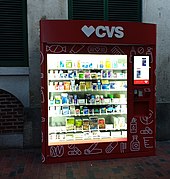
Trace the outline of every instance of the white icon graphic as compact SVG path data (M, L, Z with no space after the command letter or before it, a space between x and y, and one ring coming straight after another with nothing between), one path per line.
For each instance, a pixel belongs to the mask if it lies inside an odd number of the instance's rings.
M89 54L90 53L95 53L93 54L98 53L107 53L107 47L105 46L89 46L88 49Z
M132 63L133 59L136 54L136 51L134 46L132 46L130 53L130 57L129 62Z
M41 122L45 122L45 118L43 117L41 117Z
M73 46L70 51L69 53L71 53L75 54L79 52L83 49L85 45L73 45Z
M99 143L93 143L89 148L84 150L84 154L86 155L97 154L102 153L102 149L96 148L98 144Z
M148 125L152 123L153 121L152 117L153 115L153 111L151 110L149 110L149 115L147 116L141 116L140 119L141 123L145 125Z
M42 155L42 160L41 158L42 162L43 164L45 162L45 158L43 154Z
M146 127L145 128L145 129L140 131L140 134L153 134L152 128L151 130L148 126Z
M99 38L103 38L105 37L112 38L114 36L116 38L123 38L124 36L124 32L122 31L124 31L123 27L119 26L110 26L112 27L106 26L98 26L95 28L92 26L86 27L88 26L84 25L81 30L82 30L83 33L88 37L90 37L95 31L95 35Z
M64 153L64 147L62 146L58 146L54 147L56 146L51 146L50 149L50 156L53 157L62 157Z
M41 141L43 144L43 131L41 134Z
M138 136L137 135L133 135L132 138L133 138L130 144L130 150L133 151L139 151L140 149L140 143L138 139Z
M41 103L43 104L45 102L44 91L43 92L44 88L45 87L41 87Z
M82 153L79 149L79 148L74 145L73 146L72 144L68 145L68 148L73 150L68 151L68 155L81 155Z
M150 47L148 47L146 52L147 53L145 54L150 56L150 61L151 59L150 63L153 63L153 59L152 48Z
M118 142L114 143L110 143L106 148L105 151L106 153L110 153L118 146Z
M120 145L120 152L123 153L124 153L127 148L127 143L121 142Z
M149 88L144 88L144 92L146 93L150 93L151 91L151 89Z
M140 55L144 53L144 48L143 47L139 47L137 50L137 51Z
M44 56L42 52L40 50L40 65L42 65L44 61Z
M144 144L145 148L153 148L153 137L143 137L144 141Z
M88 26L84 25L81 30L82 30L83 33L88 37L89 37L94 33L95 29L93 26L86 27Z
M65 46L58 45L54 45L48 46L47 44L46 48L46 52L50 52L57 53L66 52L67 47Z
M137 133L137 119L133 117L130 123L130 133Z
M125 53L117 46L113 47L111 50L112 54L117 55L124 55Z
M44 74L42 72L41 74L41 79L45 78L44 77Z

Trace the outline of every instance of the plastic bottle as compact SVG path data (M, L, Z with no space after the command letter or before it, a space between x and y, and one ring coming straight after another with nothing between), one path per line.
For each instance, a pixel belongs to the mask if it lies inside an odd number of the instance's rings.
M98 80L97 85L98 86L98 90L101 90L101 82L102 81Z

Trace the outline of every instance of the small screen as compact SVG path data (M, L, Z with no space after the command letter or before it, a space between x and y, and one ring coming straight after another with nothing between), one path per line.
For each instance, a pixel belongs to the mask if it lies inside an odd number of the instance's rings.
M149 56L134 56L134 84L140 84L138 85L142 84L141 85L145 84L149 84Z

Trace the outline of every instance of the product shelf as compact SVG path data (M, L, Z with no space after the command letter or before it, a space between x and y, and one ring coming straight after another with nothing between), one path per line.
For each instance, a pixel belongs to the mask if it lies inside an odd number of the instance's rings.
M49 146L58 145L64 145L71 144L69 145L74 144L79 144L94 143L107 142L107 143L111 141L114 142L126 142L127 140L127 138L125 137L114 137L116 138L112 137L113 138L109 137L111 138L105 138L97 139L99 138L95 139L86 139L82 140L84 139L74 140L67 140L55 141L51 141L49 142Z
M102 91L107 92L125 92L128 90L126 88L120 89L111 89L105 90L107 89L97 90L98 89L94 90L60 90L50 89L50 86L49 88L49 92L53 92L52 93L56 92L60 93L65 92L75 92L73 93L78 92L99 92L97 91L102 92L100 91L104 92Z
M99 113L85 114L64 114L66 115L62 114L55 114L55 109L51 115L49 111L49 117L65 117L69 116L67 117L72 116L97 116L95 115L99 116L106 115L104 116L111 115L127 115L127 113L125 112L121 113L123 112L106 113Z
M75 103L69 104L70 103L66 104L59 104L49 105L49 107L51 107L55 106L53 107L58 106L56 107L61 106L82 106L80 105L85 106L98 106L103 105L101 106L106 105L127 105L127 102L120 102L114 103L116 102L112 103L81 103L73 104Z
M123 70L127 70L127 67L122 67L118 68L120 67L114 68L62 68L58 67L60 68L50 68L47 70L74 70L78 71L79 69L79 71L86 70L119 70L117 71Z
M110 80L123 81L128 79L126 78L48 78L49 81L64 81L79 80Z
M105 132L120 131L127 131L127 128L122 128L120 129L115 128L111 129L101 129L89 130L91 129L87 130L82 130L84 129L80 130L70 130L60 131L56 130L55 132L49 133L52 134L59 134L63 133L61 134L72 133L77 133L92 132Z

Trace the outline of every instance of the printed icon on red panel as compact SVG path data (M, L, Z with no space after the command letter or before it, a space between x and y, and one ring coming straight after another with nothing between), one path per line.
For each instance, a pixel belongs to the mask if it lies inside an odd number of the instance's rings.
M138 135L133 135L132 138L133 138L130 144L130 147L131 151L139 151L140 149L140 143L138 139Z

